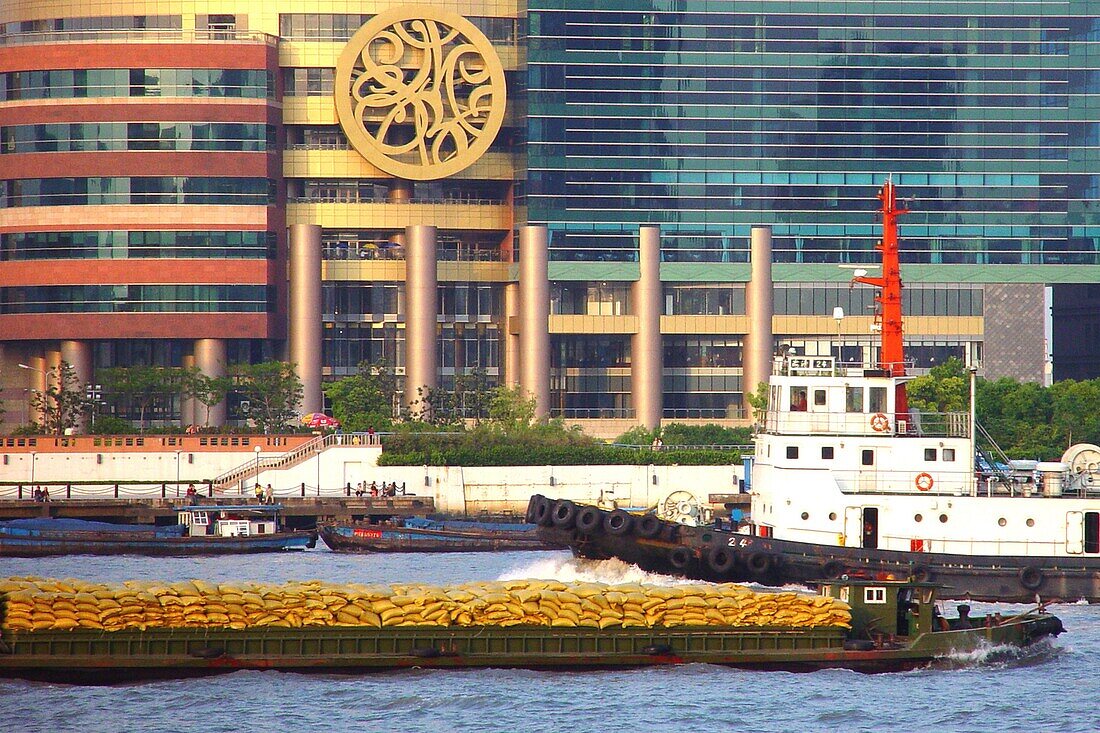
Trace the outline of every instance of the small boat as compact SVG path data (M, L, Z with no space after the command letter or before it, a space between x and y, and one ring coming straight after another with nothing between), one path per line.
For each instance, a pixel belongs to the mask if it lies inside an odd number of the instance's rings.
M857 272L852 282L878 287L875 329L881 334L877 364L846 364L835 356L797 354L782 348L774 358L767 403L744 484L751 495L751 523L740 531L692 522L669 522L671 517L579 506L567 499L533 498L526 520L540 523L543 539L568 543L576 555L592 558L616 557L651 571L713 580L752 581L777 585L807 582L854 572L931 580L943 584L948 597L1023 602L1040 595L1047 600L1100 602L1100 447L1084 443L1068 447L1060 462L1013 461L998 453L992 441L978 442L982 432L971 400L970 412L931 413L910 409L905 385L910 379L903 349L902 293L896 220L906 210L899 206L892 182L879 192L883 222L881 278ZM971 394L975 393L976 368L970 368Z
M319 526L319 533L324 542L334 551L343 552L460 552L564 549L566 544L540 539L535 527L528 524L449 520L438 521L421 517L410 517L402 519L394 519L387 523L323 524Z
M280 526L279 515L282 505L269 505L195 505L177 508L177 524L164 526L130 525L65 518L43 518L21 519L0 522L0 556L20 556L25 557L76 554L112 555L117 554L153 555L204 555L271 552L311 548L316 545L316 531L287 531Z
M357 672L410 669L518 668L584 670L706 663L748 669L799 671L842 668L871 673L921 668L958 654L1009 646L1029 655L1028 647L1063 632L1061 620L1039 608L1006 618L994 614L972 618L964 605L952 619L938 613L935 584L845 579L824 584L820 594L846 602L851 608L851 629L840 626L677 625L648 627L502 624L377 626L373 625L219 628L137 628L112 631L79 629L4 630L0 643L0 676L83 684L101 684L139 679L190 677L247 669L307 672Z

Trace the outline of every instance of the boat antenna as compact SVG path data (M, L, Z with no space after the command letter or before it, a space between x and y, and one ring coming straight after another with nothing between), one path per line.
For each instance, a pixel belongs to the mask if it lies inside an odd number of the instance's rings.
M898 204L895 187L891 175L876 196L881 201L882 227L882 239L874 246L881 253L882 273L881 277L855 276L853 281L873 286L880 290L875 300L878 305L878 316L880 320L880 350L879 367L891 376L906 376L904 355L900 265L897 226L897 218L909 212L906 206ZM897 414L907 414L907 402L903 384L898 384L895 406Z

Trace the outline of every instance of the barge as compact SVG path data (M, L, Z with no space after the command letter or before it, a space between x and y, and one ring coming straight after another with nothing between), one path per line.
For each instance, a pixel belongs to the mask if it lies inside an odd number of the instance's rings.
M0 523L0 556L31 557L76 554L109 555L125 554L155 556L238 554L307 549L316 546L317 533L313 531L288 531L281 524L279 514L282 505L195 505L177 508L177 524L165 526L128 525L73 519L43 518L13 520Z
M387 623L375 624L182 628L125 628L114 631L77 628L18 630L6 625L0 635L0 676L78 684L102 684L132 680L210 675L243 669L306 672L360 672L422 668L517 668L575 670L609 669L701 663L760 670L812 671L827 668L845 668L867 673L915 669L945 658L987 648L1009 646L1024 650L1063 631L1059 619L1038 609L1007 618L998 616L970 617L963 606L957 618L946 619L938 614L934 584L848 579L824 584L814 607L828 609L825 618L850 607L850 623L819 625L780 624L750 625L687 623L679 624L580 626L574 623L486 622L483 615L468 625ZM746 594L750 604L776 607L778 594ZM599 595L610 607L618 592L604 589ZM500 593L487 593L486 601Z
M360 523L350 524L326 523L319 526L319 534L329 548L338 552L473 552L527 550L564 550L567 544L550 541L540 537L533 525L520 523L500 523L451 520L438 521L419 517L410 517L382 523Z

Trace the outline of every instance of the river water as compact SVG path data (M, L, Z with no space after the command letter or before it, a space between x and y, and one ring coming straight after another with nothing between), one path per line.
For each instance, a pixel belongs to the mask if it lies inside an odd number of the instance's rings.
M0 730L14 733L139 731L174 732L390 731L435 733L449 731L629 731L795 731L801 732L913 731L1094 733L1100 726L1100 605L1073 604L1052 607L1068 629L1057 641L1021 659L998 651L953 660L934 668L898 674L865 675L837 669L804 674L742 671L704 665L607 672L547 672L498 670L416 671L344 676L242 671L212 678L151 682L109 687L80 687L0 680ZM576 561L567 552L343 555L322 551L223 558L68 557L0 560L0 576L33 575L117 582L133 579L279 582L314 579L336 582L422 582L442 584L491 579L544 578L675 583L674 579L650 575L616 561L597 563ZM1006 614L1022 606L974 604L976 612L992 607Z

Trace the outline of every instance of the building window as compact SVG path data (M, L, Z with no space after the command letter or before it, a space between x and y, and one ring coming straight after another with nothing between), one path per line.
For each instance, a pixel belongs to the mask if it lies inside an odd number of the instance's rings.
M946 462L951 462L955 461L955 449L951 448L944 448L942 452L942 460Z
M845 409L847 413L863 413L863 391L862 387L845 387Z
M789 459L794 460L798 459L799 455L799 448L796 446L786 446L786 458Z
M934 448L925 448L924 451L924 460L927 462L932 462L936 461L937 455L937 450Z
M830 446L823 446L821 449L821 458L824 460L830 460L834 459L834 447Z
M874 453L873 449L865 449L861 451L861 465L868 466L874 466Z

